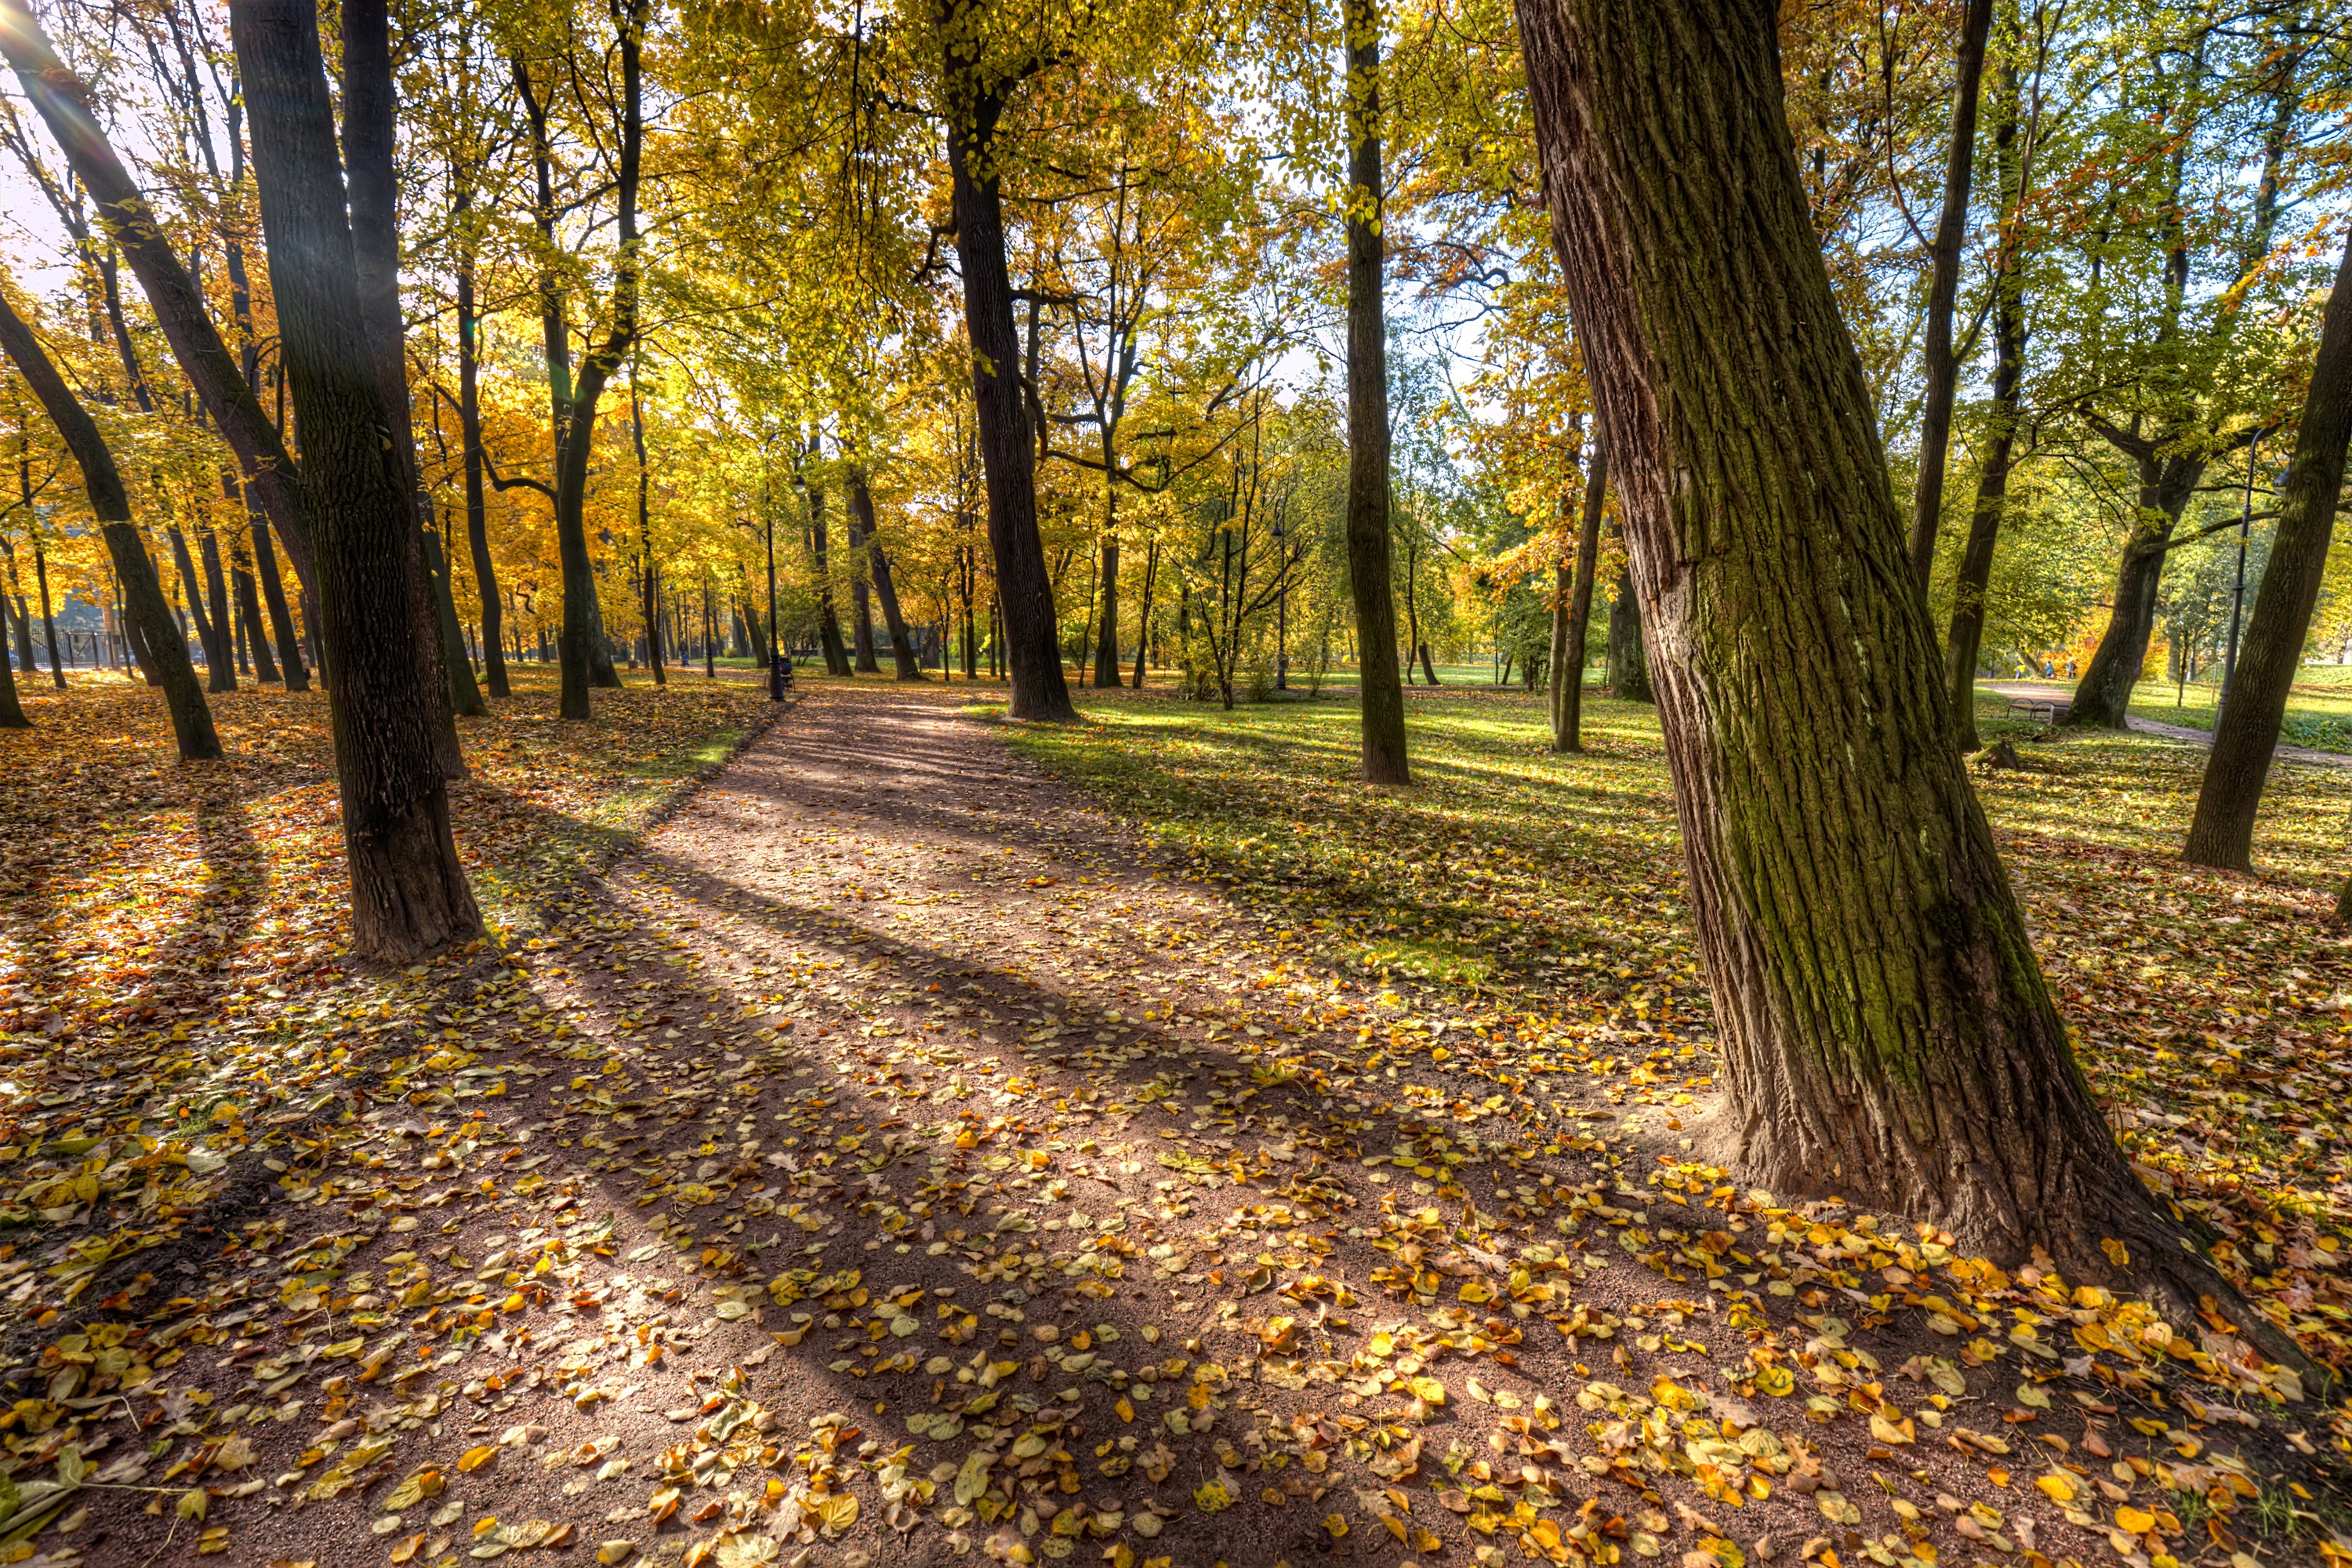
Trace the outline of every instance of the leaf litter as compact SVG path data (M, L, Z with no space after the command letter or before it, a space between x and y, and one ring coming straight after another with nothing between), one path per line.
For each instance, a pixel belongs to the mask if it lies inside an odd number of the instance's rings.
M658 825L672 790L625 784L752 721L748 701L664 713L660 694L593 742L548 725L483 767L495 795L497 942L419 973L347 973L311 846L277 822L252 837L249 931L150 981L129 1019L52 984L32 1023L67 1016L111 1111L17 1032L16 1173L43 1183L1 1268L22 1324L6 1428L10 1560L139 1561L166 1543L236 1562L800 1563L1073 1559L1145 1566L1374 1562L2271 1562L2339 1552L2346 1416L2210 1323L2181 1333L2134 1303L1957 1255L1946 1237L1831 1204L1786 1208L1686 1158L1674 1125L1710 1088L1704 996L1691 967L1653 728L1612 708L1571 853L1527 808L1561 764L1529 754L1532 717L1478 701L1416 709L1432 788L1401 802L1344 786L1345 728L1223 732L1192 710L1104 705L1087 731L1018 743L1095 793L1093 804L1019 761L949 692L825 686ZM2156 1116L2134 1152L2233 1237L2235 1268L2325 1362L2341 1363L2341 1170L2298 1134L2340 1148L2335 1107L2273 1054L2282 1035L2333 1041L2328 987L2346 968L2307 932L2315 887L2243 884L2251 951L2305 973L2254 1005L2246 968L2157 1022L2116 991L2120 889L2185 914L2224 897L2109 829L2058 839L2021 879L2038 925L2084 933L2052 962L2073 1017L2141 1045L2154 1027L2224 1032L2268 1077L2084 1049L2103 1093ZM2182 1131L2199 1092L2284 1100L2261 1143ZM299 788L319 762L279 712L256 721L287 753L225 799ZM170 906L186 930L221 872ZM2105 775L2155 764L2082 749Z

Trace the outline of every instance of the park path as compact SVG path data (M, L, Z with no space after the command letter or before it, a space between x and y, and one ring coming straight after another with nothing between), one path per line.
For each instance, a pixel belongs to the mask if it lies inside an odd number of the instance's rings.
M1684 1224L1759 1235L1765 1194L1661 1187L1662 1132L1635 1127L1612 1060L1513 1093L1447 1066L1446 1031L1486 1026L1315 967L1272 925L1187 876L1100 807L1027 764L953 687L818 682L667 822L546 905L538 931L467 970L414 1060L394 1054L341 1129L311 1147L220 1256L174 1266L213 1314L210 1345L141 1423L190 1446L89 1451L122 1484L214 1470L212 1523L117 1489L78 1527L90 1563L182 1561L199 1524L226 1568L588 1561L671 1568L887 1568L1064 1559L1162 1568L1486 1559L1499 1531L1560 1562L1569 1526L1607 1527L1643 1557L1795 1554L1831 1498L1854 1542L1909 1543L1984 1487L1975 1449L1922 1442L1880 1486L1855 1485L1878 1451L1857 1423L1795 1420L1746 1357L1767 1300L1832 1276L1772 1252L1732 1281ZM1628 1410L1629 1387L1706 1415L1759 1477L1736 1514L1722 1482L1631 1468L1623 1427L1590 1426L1573 1405ZM1915 1325L1876 1343L1888 1367L1938 1343ZM2044 1550L2094 1542L2040 1509ZM2031 1504L2004 1497L2011 1529L2034 1541Z
M1981 689L2008 698L2021 698L2038 702L2054 700L2063 705L2071 700L2074 689L2071 685L2040 681L1981 682ZM2126 721L2131 732L2149 735L2210 750L2212 737L2210 730L2162 722L2130 714ZM2352 769L2352 755L2281 743L2274 748L2274 758L2300 764L2338 770Z

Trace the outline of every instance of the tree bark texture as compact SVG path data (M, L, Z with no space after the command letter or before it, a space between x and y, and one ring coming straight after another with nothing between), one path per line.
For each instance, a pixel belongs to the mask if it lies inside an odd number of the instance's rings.
M903 616L887 555L877 536L869 483L863 468L852 468L849 478L849 498L854 531L863 535L867 572L884 612L886 630L893 650L896 679L919 681L922 677Z
M207 527L201 536L199 545L206 597L212 608L215 634L225 656L220 671L214 675L211 684L214 690L235 690L237 666L231 616L232 607L221 563L216 538Z
M1346 0L1346 103L1349 173L1347 225L1349 472L1345 526L1351 589L1360 646L1361 775L1368 783L1402 785L1411 782L1397 642L1391 552L1390 428L1385 367L1383 182L1381 124L1381 21L1378 0Z
M277 431L212 321L199 287L174 249L170 232L157 218L89 111L88 89L60 61L23 0L0 0L0 48L91 200L104 226L138 278L167 342L213 422L236 451L247 481L255 487L285 542L289 558L306 588L317 580L295 468Z
M1154 592L1160 550L1159 540L1155 536L1148 542L1144 583L1139 618L1139 637L1132 679L1132 689L1139 690L1143 688L1150 648Z
M168 525L165 531L173 555L173 563L199 643L206 656L208 692L236 691L234 654L225 635L227 629L226 616L216 616L208 611L203 584L182 531L175 525Z
M346 173L354 287L362 333L373 354L388 419L385 439L412 505L412 527L406 550L409 619L427 689L444 698L435 713L436 754L446 778L466 777L462 750L453 724L456 712L485 710L461 646L448 635L456 624L455 611L441 605L448 596L446 577L427 562L440 552L426 540L434 510L423 489L415 449L400 300L394 89L386 0L350 0L341 6L342 159Z
M943 78L955 236L971 353L976 424L987 489L989 530L1012 677L1008 715L1015 720L1074 723L1076 718L1059 658L1057 619L1036 518L1033 440L1019 380L1019 345L1013 323L995 142L1006 84L992 79L980 60L984 28L974 0L939 0L945 44Z
M1120 550L1116 535L1107 533L1101 544L1099 573L1101 604L1092 685L1097 688L1117 688L1120 683L1118 651L1118 578ZM1106 507L1115 505L1115 489Z
M127 493L102 433L66 384L30 328L0 294L0 350L14 363L75 458L118 580L125 613L125 632L142 671L163 690L182 761L218 759L223 752L205 697L153 565L132 521Z
M854 668L856 673L879 673L879 669L873 627L871 574L868 537L853 497L846 521L851 566L852 646L854 652Z
M2139 471L2137 515L2143 520L2126 546L2110 595L2111 616L2074 695L2069 724L2118 730L2126 729L2130 699L2144 665L2160 603L2159 591L2170 538L2206 469L2204 455L2161 455L2155 441L2141 441L2135 459Z
M247 486L247 513L257 572L277 645L278 661L289 692L308 691L310 685L299 642L283 587L267 516Z
M1931 248L1930 296L1926 327L1925 390L1919 458L1908 550L1914 570L1924 589L1932 572L1944 490L1957 373L1952 343L1952 323L1969 200L1979 88L1992 8L1991 0L1969 0L1957 42L1953 112L1940 216Z
M2183 1315L2230 1289L2160 1215L2116 1145L2074 1059L1963 764L1951 749L1926 597L1910 565L1868 394L1822 261L1785 119L1772 9L1737 0L1518 0L1517 10L1552 230L1609 449L1647 630L1697 931L1715 999L1729 1103L1727 1154L1783 1194L1828 1193L1927 1217L1997 1259L2020 1260L2042 1245L2071 1279L2098 1282L2125 1277L2102 1238L2128 1248L2131 1278Z
M1601 522L1609 483L1607 447L1597 438L1593 445L1583 500L1573 584L1564 619L1565 662L1555 678L1553 712L1554 750L1570 752L1581 752L1580 720L1584 655L1595 584Z
M2254 826L2292 683L2300 662L2322 582L2352 433L2352 243L2347 243L2323 319L2321 336L2268 563L2260 584L2240 658L2217 726L2184 856L2191 864L2249 871Z
M258 682L274 683L279 679L279 674L271 654L255 580L251 574L240 569L234 574L234 588L240 623L246 629L253 662L255 678Z
M284 360L303 439L306 510L318 531L321 617L357 952L383 962L403 962L479 934L482 923L451 839L446 788L434 742L443 696L426 684L434 671L418 658L412 602L418 532L412 495L389 436L406 408L389 405L365 328L348 306L355 263L314 9L303 0L236 0L230 22L251 119L253 153Z

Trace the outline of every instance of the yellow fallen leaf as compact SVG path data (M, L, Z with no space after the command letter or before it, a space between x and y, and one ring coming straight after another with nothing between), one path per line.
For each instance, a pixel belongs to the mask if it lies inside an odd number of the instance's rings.
M1323 1528L1334 1541L1345 1538L1350 1528L1347 1520L1337 1511L1327 1515L1323 1522Z
M1433 1377L1416 1376L1409 1380L1410 1385L1416 1397L1432 1405L1441 1405L1445 1402L1446 1392L1443 1384Z
M2068 1478L2052 1473L2037 1479L2035 1485L2054 1502L2062 1505L2071 1503L2076 1496L2075 1487Z
M1869 1420L1872 1436L1880 1442L1890 1446L1912 1444L1915 1440L1915 1428L1907 1416L1898 1424L1883 1414L1874 1413Z
M496 1447L491 1445L484 1445L467 1451L457 1461L457 1468L463 1472L470 1473L491 1462L496 1457Z
M1221 1478L1213 1478L1192 1493L1195 1505L1204 1513L1213 1513L1230 1507L1234 1500L1233 1496L1225 1487Z
M392 1548L389 1560L394 1564L404 1564L409 1562L422 1550L426 1539L425 1532L417 1532L402 1540Z
M2144 1534L2154 1528L2157 1521L2154 1514L2147 1510L2128 1505L2117 1508L2115 1517L2115 1523L2117 1528L2133 1534Z

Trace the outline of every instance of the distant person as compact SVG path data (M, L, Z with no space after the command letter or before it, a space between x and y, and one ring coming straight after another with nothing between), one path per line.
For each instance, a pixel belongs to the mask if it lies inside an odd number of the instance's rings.
M2052 661L2046 658L2043 662L2042 672L2044 679L2054 678L2054 667Z
M2070 657L2067 667L2067 679L2071 680L2078 679L2077 667L2077 660L2074 658Z

